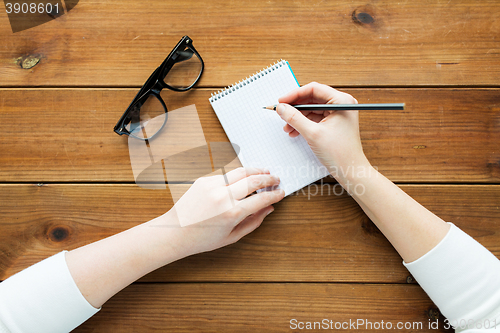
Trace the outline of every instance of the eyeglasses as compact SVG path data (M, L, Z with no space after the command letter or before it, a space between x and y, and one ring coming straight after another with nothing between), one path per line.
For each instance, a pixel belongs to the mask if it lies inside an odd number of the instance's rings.
M115 132L120 135L124 134L145 141L151 139L160 132L165 125L168 117L168 111L164 101L159 94L163 88L181 92L189 90L198 82L202 74L204 67L204 63L201 57L192 44L192 39L185 35L170 53L160 66L154 71L137 94L114 128ZM157 121L152 121L155 117Z

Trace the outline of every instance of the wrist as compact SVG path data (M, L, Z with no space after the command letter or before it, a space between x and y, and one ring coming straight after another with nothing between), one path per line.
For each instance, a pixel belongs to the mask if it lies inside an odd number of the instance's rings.
M349 183L358 184L364 180L369 178L378 174L378 172L370 163L364 155L356 159L353 159L349 162L344 163L337 165L335 165L329 168L330 174L342 185Z
M359 203L362 198L368 194L374 192L370 190L373 189L376 179L380 175L376 169L371 166L366 166L358 169L357 173L352 174L352 173L346 176L337 177L336 179L338 182L349 195Z
M185 245L183 231L173 213L170 211L154 219L139 226L146 235L145 239L147 239L145 246L147 249L147 254L156 267L157 268L161 267L170 263L188 256L192 254Z

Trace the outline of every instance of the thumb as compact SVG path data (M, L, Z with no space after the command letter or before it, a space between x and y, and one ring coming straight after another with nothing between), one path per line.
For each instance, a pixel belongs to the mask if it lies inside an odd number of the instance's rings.
M288 104L281 103L277 105L276 110L279 116L302 135L307 138L309 134L317 124L306 117L299 111L293 107Z

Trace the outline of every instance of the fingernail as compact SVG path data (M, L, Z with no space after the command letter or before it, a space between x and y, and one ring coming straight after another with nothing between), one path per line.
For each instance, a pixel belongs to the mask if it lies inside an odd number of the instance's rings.
M274 208L273 208L269 211L268 212L266 215L266 216L270 214L274 211Z
M283 104L278 104L276 110L276 112L280 115L282 115L283 111L284 113L285 108Z
M262 168L263 172L268 174L269 172L270 174L270 170L267 168L263 168L263 170Z

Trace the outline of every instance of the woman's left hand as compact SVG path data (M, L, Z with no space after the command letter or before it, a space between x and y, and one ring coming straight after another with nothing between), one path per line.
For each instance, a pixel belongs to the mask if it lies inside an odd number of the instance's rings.
M268 171L255 168L239 168L228 172L225 176L219 175L199 178L179 200L170 211L165 214L170 222L174 221L179 227L178 233L181 234L183 246L188 255L213 250L235 242L252 231L259 227L265 217L275 209L271 205L284 198L284 190L263 191L253 195L249 195L257 190L278 185L280 180L275 176L270 175Z

